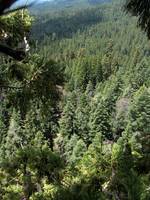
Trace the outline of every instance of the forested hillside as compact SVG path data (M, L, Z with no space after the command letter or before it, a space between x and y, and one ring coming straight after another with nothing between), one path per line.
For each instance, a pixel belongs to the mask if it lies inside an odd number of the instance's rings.
M124 12L122 0L104 1L80 1L69 6L62 6L56 1L51 8L52 3L46 3L31 9L30 14L25 11L22 18L21 11L0 18L0 41L4 40L4 33L7 32L7 44L16 47L20 42L25 32L30 45L30 51L26 51L26 58L18 62L5 55L1 55L0 64L0 102L0 185L0 199L5 200L134 200L150 200L150 44L145 33L137 27L137 19ZM42 13L35 10L41 6ZM20 20L21 28L15 21Z

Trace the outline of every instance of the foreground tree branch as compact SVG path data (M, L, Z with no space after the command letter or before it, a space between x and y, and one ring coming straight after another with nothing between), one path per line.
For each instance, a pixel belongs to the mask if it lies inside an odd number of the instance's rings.
M138 18L138 23L141 28L146 32L149 39L150 39L150 0L126 0L126 2L124 6L125 10L128 12L130 12L133 16L137 16Z
M0 0L0 15L2 15L6 9L10 8L14 3L18 1L19 0Z
M18 1L19 0L0 0L0 16L3 15L14 12L18 10L23 9L29 7L33 5L35 1L34 1L31 3L27 5L23 5L13 9L9 9L12 5Z
M10 9L11 6L19 0L0 0L0 17L16 11L22 9L26 8L32 5L34 3L32 3L28 5L26 5L20 6L16 8ZM2 44L0 44L0 52L5 54L11 57L16 60L20 61L24 59L25 57L25 51L17 50L13 49L10 47L6 45Z
M20 50L15 50L5 45L1 44L0 45L0 52L9 56L19 61L23 60L25 57L25 52Z

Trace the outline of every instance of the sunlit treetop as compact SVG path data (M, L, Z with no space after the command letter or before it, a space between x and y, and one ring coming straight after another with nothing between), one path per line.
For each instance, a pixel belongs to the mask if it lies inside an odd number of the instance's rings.
M2 37L7 37L12 38L16 36L18 37L18 40L22 39L23 35L24 35L30 31L31 26L33 19L30 15L29 15L27 10L22 10L6 15L2 16L0 19L0 39L4 38Z

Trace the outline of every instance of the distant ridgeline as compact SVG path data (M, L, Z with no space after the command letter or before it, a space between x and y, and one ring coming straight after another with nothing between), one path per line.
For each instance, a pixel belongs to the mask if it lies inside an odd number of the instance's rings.
M105 20L109 14L105 14L106 7L110 5L112 1L113 0L55 0L57 1L45 2L43 3L32 7L31 9L31 13L36 16L35 17L35 22L33 26L32 35L32 37L40 42L47 37L54 39L70 38L74 34L79 31L82 31L93 25L103 21L105 21Z
M104 3L108 3L113 1L111 0L88 0L89 3L92 4Z
M38 14L43 15L43 13L47 13L56 11L61 10L65 8L75 7L80 8L85 7L83 8L88 7L91 5L99 4L103 4L112 2L112 0L55 0L53 1L47 1L43 3L39 4L36 5L31 8L31 13L35 14L36 15Z
M91 4L106 3L113 1L111 0L56 0L55 3L58 4L63 4L61 5L67 4L65 5L69 4L67 5L71 4L69 5L73 4L71 5L81 3L83 2Z
M40 42L47 37L51 38L52 40L66 38L71 38L74 34L80 30L81 31L82 31L93 25L98 23L104 20L103 17L103 13L102 9L98 8L89 8L78 10L74 10L73 9L71 13L67 12L70 10L69 8L65 11L61 11L61 13L56 14L48 14L44 16L39 17L34 26L33 25L33 30L32 34L33 38L38 40Z

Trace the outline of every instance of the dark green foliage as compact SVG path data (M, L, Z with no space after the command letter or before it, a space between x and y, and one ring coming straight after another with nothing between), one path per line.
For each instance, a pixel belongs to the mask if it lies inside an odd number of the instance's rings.
M99 9L95 9L89 8L90 9L86 9L86 14L83 10L71 13L66 13L62 11L61 16L55 17L52 16L51 19L49 16L48 20L45 20L38 26L35 25L33 28L35 36L35 38L40 39L38 38L43 39L43 32L44 34L44 35L49 37L53 40L54 40L65 37L70 37L79 30L83 30L87 28L86 27L97 23L103 20L103 16ZM42 19L41 18L36 22L39 23L38 21ZM42 29L42 33L41 31Z
M149 89L144 86L143 87L142 86L136 94L135 93L133 104L132 102L131 107L129 115L130 119L130 123L129 127L128 134L132 135L133 141L133 148L136 153L137 151L137 161L136 159L138 170L142 173L149 173L150 161L150 147L149 149L150 143L149 137L150 123L150 98Z
M75 122L76 118L75 117L75 112L77 101L77 99L76 92L71 93L69 96L68 96L66 105L64 106L64 110L62 114L62 117L60 121L60 133L64 136L68 136L66 137L71 138L72 135L77 133L77 130Z
M137 176L137 175L133 169L134 169L134 160L133 158L130 144L124 139L121 138L118 142L118 144L115 144L113 148L112 157L112 170L111 189L114 191L115 195L124 200L124 199L128 199L130 200L134 199L139 200L140 198L140 190L141 185L140 180Z
M143 29L147 32L148 37L150 37L150 28L149 30L150 22L150 17L149 19L150 13L149 9L150 3L150 1L148 0L144 1L146 0L127 0L126 2L125 9L133 14L133 15L138 16L139 20L139 24L142 28Z
M97 103L99 104L93 105L93 110L91 112L89 124L90 128L90 137L91 139L96 135L94 134L101 133L108 139L112 139L112 134L110 122L110 117L109 112L107 106L108 105L104 102L103 101L99 102Z

